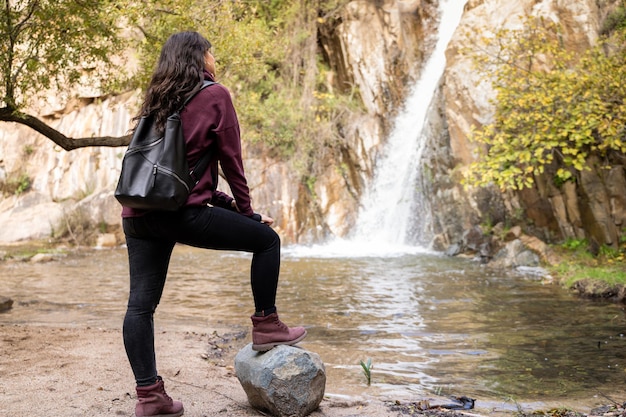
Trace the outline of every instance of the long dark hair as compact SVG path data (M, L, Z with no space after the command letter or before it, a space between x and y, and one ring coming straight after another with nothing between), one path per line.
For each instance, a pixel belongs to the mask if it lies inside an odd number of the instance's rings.
M145 98L138 115L135 119L153 114L156 119L157 130L164 130L167 118L181 107L191 92L201 86L204 78L203 73L206 52L210 50L211 46L210 42L197 32L187 31L171 35L163 45L157 65L145 94Z

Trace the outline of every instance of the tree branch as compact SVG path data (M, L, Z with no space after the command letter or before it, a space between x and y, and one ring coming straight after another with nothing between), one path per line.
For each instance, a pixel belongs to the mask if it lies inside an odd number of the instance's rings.
M131 135L127 135L119 137L106 136L96 137L70 138L53 128L34 116L20 112L10 107L2 107L0 110L0 122L13 122L25 125L46 137L65 150L70 151L74 149L93 146L102 146L111 147L126 146L130 143Z

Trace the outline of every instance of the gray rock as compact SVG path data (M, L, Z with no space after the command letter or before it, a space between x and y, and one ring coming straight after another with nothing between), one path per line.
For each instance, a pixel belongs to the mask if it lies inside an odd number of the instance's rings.
M463 237L463 247L467 249L475 252L479 251L481 246L486 242L486 237L482 231L479 226L474 226L464 232Z
M449 256L455 256L461 253L461 247L460 245L455 243L455 244L450 245L445 252L446 255Z
M50 253L39 253L37 254L36 254L30 258L30 262L35 263L42 263L49 262L53 260L54 260L54 255Z
M259 410L268 412L277 417L301 417L306 416L317 409L324 396L326 378L324 365L317 354L297 347L289 346L278 346L265 353L256 352L252 350L252 344L248 344L235 356L235 372L248 398L250 405Z
M490 266L498 268L507 268L523 266L534 267L539 265L539 256L533 252L519 239L516 239L507 243L496 255L490 265Z
M7 310L9 310L11 307L12 309L13 301L13 300L9 298L1 296L0 297L0 312Z

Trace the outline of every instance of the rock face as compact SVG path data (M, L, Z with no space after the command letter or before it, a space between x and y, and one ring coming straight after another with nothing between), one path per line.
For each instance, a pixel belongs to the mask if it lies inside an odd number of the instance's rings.
M52 237L69 221L81 216L88 218L94 226L100 224L119 225L121 208L112 195L119 175L124 148L87 148L66 152L55 145L49 140L21 125L2 123L0 131L0 177L5 183L18 178L27 178L31 186L26 192L0 200L0 243ZM137 94L131 93L64 109L41 116L47 123L71 137L96 136L102 135L121 136L128 131Z
M326 378L324 366L317 354L292 346L279 346L265 353L256 352L252 350L252 344L248 344L235 357L235 368L236 374L247 396L251 406L262 411L266 411L277 417L303 417L317 409L324 396Z
M467 140L471 127L489 123L494 111L491 101L495 96L488 80L482 78L473 68L472 62L459 51L472 47L471 33L490 34L499 29L518 29L524 15L542 16L563 25L563 42L573 51L580 51L596 42L601 19L608 11L612 2L604 2L605 9L599 9L595 1L562 2L555 0L524 0L513 2L502 0L468 1L462 21L447 51L447 68L441 84L440 96L429 117L431 132L424 156L420 188L426 190L433 219L428 234L435 246L443 247L463 241L463 232L474 225L496 224L501 222L523 225L526 233L530 233L546 241L558 241L566 238L587 239L597 246L615 244L624 232L624 196L626 196L625 165L622 158L612 161L612 170L606 170L592 157L588 162L588 170L580 172L576 181L557 187L553 182L550 173L536 179L535 187L516 193L503 193L495 189L464 189L460 184L460 171L475 158L475 145Z
M389 112L394 113L402 102L406 84L416 79L424 54L430 49L433 38L427 35L434 30L437 5L429 2L418 1L385 1L376 2L364 1L350 1L341 12L341 18L323 27L321 41L331 65L337 74L336 85L343 90L352 85L357 85L364 104L372 115L386 116Z

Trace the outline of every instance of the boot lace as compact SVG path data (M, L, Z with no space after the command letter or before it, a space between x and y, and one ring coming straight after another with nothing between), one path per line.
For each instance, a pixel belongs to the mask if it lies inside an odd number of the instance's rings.
M159 389L164 398L166 399L168 403L172 403L173 401L173 400L167 393L165 389L164 384L160 384Z
M283 330L288 331L290 331L289 330L288 326L281 321L277 315L274 319L275 324L280 328Z

